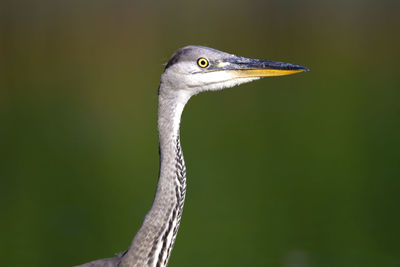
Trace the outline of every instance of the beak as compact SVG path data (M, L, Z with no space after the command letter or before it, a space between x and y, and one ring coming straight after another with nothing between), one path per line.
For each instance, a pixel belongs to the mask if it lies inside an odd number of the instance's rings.
M256 59L245 58L241 57L236 57L224 60L217 63L217 67L219 65L220 70L228 71L232 72L233 76L236 78L262 77L277 76L281 76L293 74L301 72L309 71L309 69L295 64L286 63Z

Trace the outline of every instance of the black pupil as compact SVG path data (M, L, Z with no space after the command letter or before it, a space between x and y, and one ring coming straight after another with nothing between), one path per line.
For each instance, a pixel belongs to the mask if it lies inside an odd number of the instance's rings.
M200 61L200 65L205 66L207 64L205 60L204 59Z

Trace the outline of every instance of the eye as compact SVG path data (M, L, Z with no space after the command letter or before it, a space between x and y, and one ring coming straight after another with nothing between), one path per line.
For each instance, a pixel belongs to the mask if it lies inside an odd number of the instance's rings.
M199 58L197 61L198 66L202 68L205 68L209 66L209 61L205 58Z

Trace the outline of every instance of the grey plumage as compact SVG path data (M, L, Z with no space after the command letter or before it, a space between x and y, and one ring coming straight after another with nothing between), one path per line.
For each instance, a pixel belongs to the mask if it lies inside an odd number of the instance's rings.
M188 100L193 96L203 91L212 90L219 90L268 76L286 75L308 70L306 68L296 65L284 63L244 58L210 48L198 46L187 46L177 51L167 64L162 76L158 93L158 123L160 158L160 169L156 195L152 207L145 217L141 227L135 236L129 248L124 254L111 258L98 260L81 265L81 267L165 267L168 263L180 223L186 191L186 170L180 140L179 132L181 115Z

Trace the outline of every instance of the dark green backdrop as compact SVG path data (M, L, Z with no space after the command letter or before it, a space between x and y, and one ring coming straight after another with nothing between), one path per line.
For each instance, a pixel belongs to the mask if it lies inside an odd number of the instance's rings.
M169 266L177 266L363 267L400 266L400 180L400 70L399 1L348 0L330 1L250 1L246 0L160 1L60 1L6 1L0 6L0 209L0 249L2 266L68 266L111 255L127 248L152 202L158 175L158 154L156 124L158 82L165 63L177 48L190 44L206 45L243 56L290 62L310 67L311 72L291 76L266 79L217 93L207 93L194 97L184 111L181 131L188 176L188 191L181 227Z

